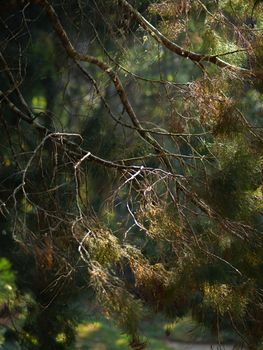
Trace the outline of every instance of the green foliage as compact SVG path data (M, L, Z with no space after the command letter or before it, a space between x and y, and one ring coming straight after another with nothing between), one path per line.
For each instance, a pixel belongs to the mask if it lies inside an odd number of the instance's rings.
M10 262L6 259L4 258L0 258L0 305L9 301L11 303L14 301L16 288L15 285L15 276L13 271L12 271Z
M224 215L241 219L249 218L255 211L257 199L253 197L253 193L258 187L260 183L260 175L262 163L260 158L250 146L246 139L241 136L232 139L226 138L219 138L213 147L214 154L218 157L219 169L217 172L212 174L210 182L210 199L218 210L219 209Z
M90 259L97 262L101 265L105 267L115 264L120 260L121 256L121 248L116 237L108 231L101 230L97 230L99 231L94 232L91 236L86 238L85 243L86 249L89 251Z
M138 331L139 322L141 318L142 308L141 302L133 297L124 287L119 279L111 276L97 264L92 266L90 281L91 285L95 291L98 299L105 309L105 315L116 320L116 322L120 329L130 336L129 344L135 349L143 349L145 344L139 335Z
M240 291L236 291L228 285L224 284L218 284L212 285L204 284L204 304L210 306L217 311L221 315L227 314L229 312L233 313L236 318L242 318L245 314L246 309L248 302L247 298L243 294L241 298L241 294Z
M209 326L214 333L235 330L248 342L247 347L258 349L262 341L262 287L262 110L262 34L263 18L262 5L249 1L238 0L208 1L130 1L139 14L123 1L57 1L52 10L47 2L30 3L24 9L3 9L0 22L1 30L0 82L1 87L0 170L0 256L0 304L9 303L17 313L18 329L11 332L10 338L28 350L71 350L78 330L81 346L101 346L95 342L96 334L110 339L115 349L131 348L141 350L146 346L142 315L147 307L150 313L162 313L169 321L166 331L173 332L177 320L191 314L196 321ZM108 322L78 326L80 310L85 302L92 304L99 302L99 310L128 336L116 336L116 330L110 331ZM159 349L158 341L151 339L149 347Z
M90 323L79 324L77 331L78 337L77 343L80 349L91 348L95 350L98 350L102 347L108 350L126 350L130 349L129 344L129 338L125 335L121 333L119 329L115 327L112 323L104 319ZM167 345L165 345L163 341L156 339L155 335L161 325L157 324L154 330L153 334L151 334L151 327L147 326L146 332L148 337L146 349L161 350L170 350L171 348Z

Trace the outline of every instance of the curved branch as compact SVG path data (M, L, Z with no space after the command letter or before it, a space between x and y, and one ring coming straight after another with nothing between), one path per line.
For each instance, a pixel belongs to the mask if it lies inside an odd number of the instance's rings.
M225 68L243 75L249 76L253 76L253 72L247 69L235 66L231 64L226 62L218 57L218 55L206 55L200 54L190 51L184 49L180 46L170 40L165 36L155 27L139 12L131 5L125 0L119 0L121 4L129 10L137 21L145 31L149 33L156 41L164 46L171 51L182 57L192 60L194 62L209 62L214 64L221 68Z
M100 60L96 57L89 55L85 55L80 53L75 49L62 25L58 16L55 10L51 4L46 0L31 0L32 3L36 3L44 7L52 25L53 29L56 33L68 55L74 62L78 61L87 62L95 65L108 75L113 83L121 101L123 106L131 121L133 125L140 135L147 143L151 144L158 153L162 153L165 151L159 143L142 127L138 118L130 103L127 95L120 79L116 73L111 66Z

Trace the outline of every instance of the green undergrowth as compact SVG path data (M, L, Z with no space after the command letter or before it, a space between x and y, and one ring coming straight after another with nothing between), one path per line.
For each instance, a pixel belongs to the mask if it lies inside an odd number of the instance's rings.
M156 350L169 350L172 348L167 345L168 341L173 341L195 343L216 343L217 339L204 326L200 326L189 317L184 317L177 322L169 323L159 316L152 318L147 318L143 321L141 329L147 343L147 349ZM84 349L101 350L129 350L129 338L124 334L114 325L109 321L104 318L98 317L97 321L81 323L77 328L77 344L76 349L80 350ZM234 339L232 334L225 333L220 335L223 337L225 343L232 343Z
M108 321L104 319L96 322L80 324L77 329L77 342L76 349L81 350L87 349L98 350L130 350L129 343L129 337L123 334L114 326ZM166 345L164 339L158 339L155 337L151 336L147 338L147 349L156 350L171 350L172 348Z

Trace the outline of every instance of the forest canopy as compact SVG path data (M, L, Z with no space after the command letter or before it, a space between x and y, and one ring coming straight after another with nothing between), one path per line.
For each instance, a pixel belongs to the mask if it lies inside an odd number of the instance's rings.
M250 0L98 0L0 0L0 161L0 323L5 330L3 336L6 341L12 340L22 349L72 349L80 311L76 304L80 300L93 310L94 306L129 336L131 348L139 350L148 347L140 326L145 311L162 315L172 321L190 314L196 321L209 327L219 338L222 330L230 330L236 334L240 348L257 350L263 347L263 278L262 199L263 131L262 126L263 104L263 2Z

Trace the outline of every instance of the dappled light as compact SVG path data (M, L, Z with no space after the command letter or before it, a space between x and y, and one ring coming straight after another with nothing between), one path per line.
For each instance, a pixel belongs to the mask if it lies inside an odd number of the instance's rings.
M14 0L0 2L0 323L0 349L21 350L128 350L195 350L212 348L263 350L263 243L262 239L263 219L263 131L262 126L263 104L263 1L249 0Z

